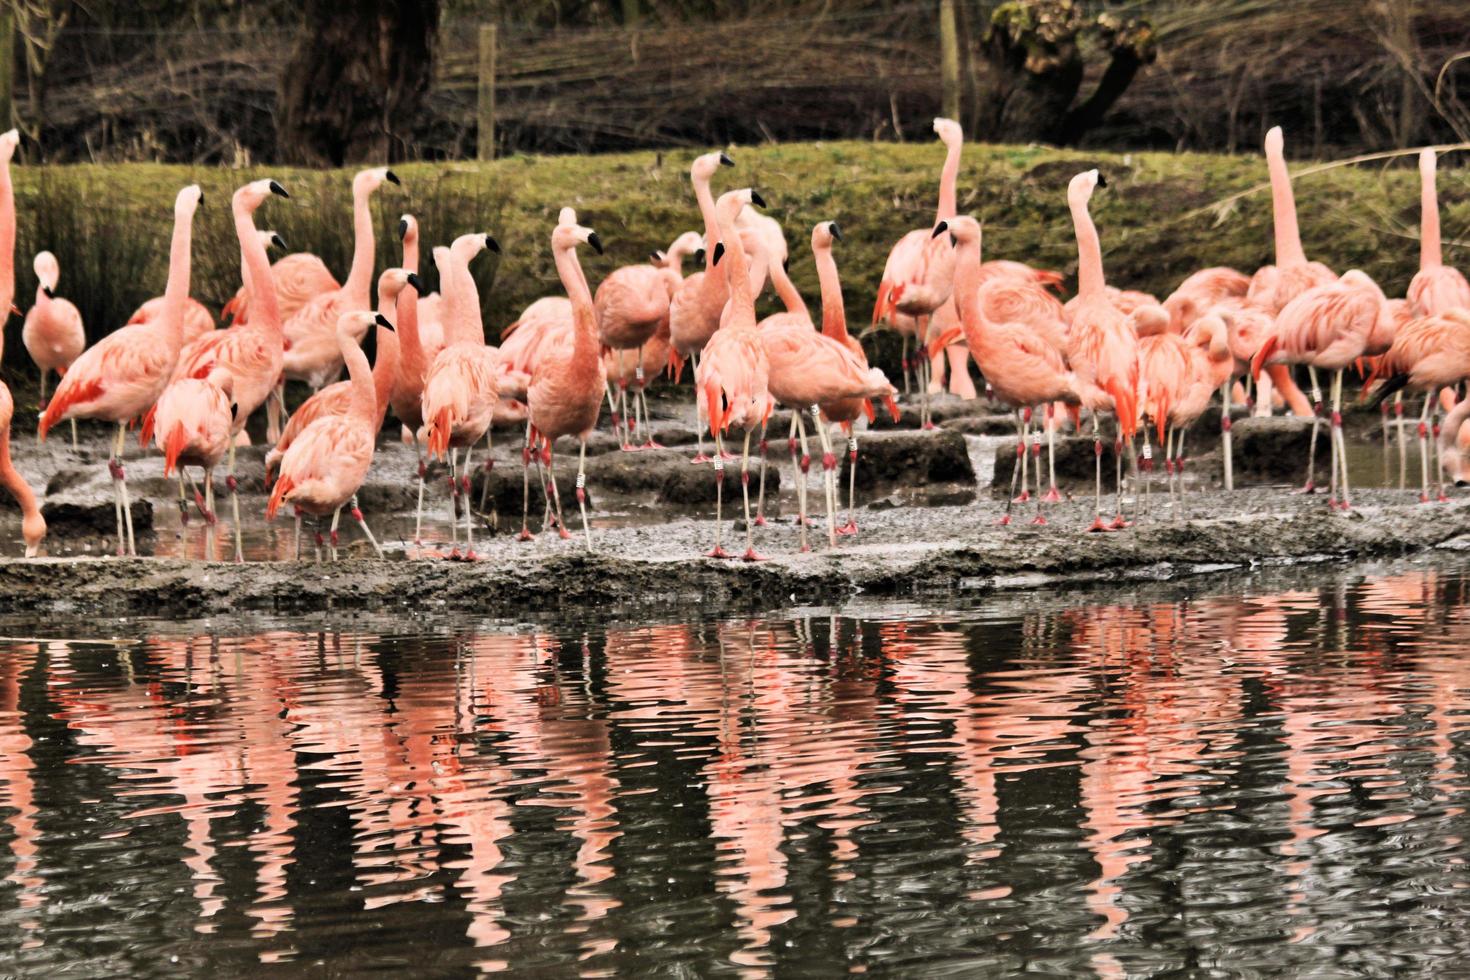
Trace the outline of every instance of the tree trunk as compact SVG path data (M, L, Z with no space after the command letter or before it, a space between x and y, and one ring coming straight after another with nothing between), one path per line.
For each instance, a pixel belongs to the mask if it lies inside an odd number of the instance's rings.
M439 0L303 0L305 25L282 79L278 103L278 143L283 162L322 166L364 162L381 162L404 157L410 131L431 81L434 40L438 24Z

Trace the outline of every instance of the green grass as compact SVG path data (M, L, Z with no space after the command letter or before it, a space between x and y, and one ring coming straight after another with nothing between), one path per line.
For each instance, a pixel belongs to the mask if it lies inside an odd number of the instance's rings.
M35 292L30 259L41 247L56 250L63 269L59 292L80 304L93 339L123 323L136 304L163 291L173 195L187 182L203 184L206 204L196 219L193 293L215 310L238 286L238 250L227 206L232 189L249 179L273 175L291 191L291 200L270 199L258 212L258 225L280 231L292 249L317 252L343 277L351 254L350 171L238 170L143 164L14 167L18 196L17 303L27 309ZM1206 206L1266 181L1261 157L1151 153L1119 154L974 144L967 147L960 179L960 208L985 222L985 254L1074 273L1075 247L1065 201L1065 184L1077 171L1097 165L1110 181L1093 199L1110 283L1163 295L1192 270L1221 263L1249 272L1272 258L1269 194L1263 190L1221 210ZM607 245L607 256L582 255L593 284L617 265L638 262L682 231L701 227L686 174L693 152L647 152L603 156L509 158L492 163L412 164L396 168L405 187L386 186L375 196L379 270L399 259L395 221L404 210L419 215L425 244L442 243L466 231L490 231L504 247L503 258L477 260L487 327L497 331L536 297L559 291L547 240L559 208L572 205ZM808 246L811 225L820 220L839 220L847 240L837 254L853 329L865 326L887 250L903 232L932 223L941 145L840 142L732 148L738 167L721 172L717 188L756 186L787 230L793 278L816 308L817 286ZM1401 295L1417 265L1418 172L1406 167L1342 167L1297 181L1297 196L1306 252L1337 270L1362 267L1392 295ZM1466 171L1441 169L1440 190L1445 239L1452 242L1470 220ZM7 375L32 371L19 340L20 319L12 316L7 332ZM1447 245L1446 259L1467 265L1462 249Z

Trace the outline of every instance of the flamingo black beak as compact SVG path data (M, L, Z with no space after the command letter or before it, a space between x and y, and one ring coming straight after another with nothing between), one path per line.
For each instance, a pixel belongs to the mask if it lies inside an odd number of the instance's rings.
M734 160L722 151L719 155L719 165L731 167L735 166Z
M1105 188L1108 186L1108 182L1103 174L1099 171L1097 179L1097 186L1101 188Z
M725 252L725 248L722 242L718 242L715 247L712 257L711 265L716 266L718 265Z
M205 199L205 196L201 190L197 203L196 207L203 207Z
M835 241L842 242L843 240L840 228L836 222L829 222L829 231L832 237Z
M282 237L278 234L273 233L271 239L271 244L282 251L288 251L288 246Z
M394 329L393 325L383 314L379 313L375 315L375 321L378 326L390 330Z
M587 243L600 255L604 253L603 246L599 237L595 231L588 234Z
M270 180L269 189L271 193L288 199L290 196L288 192L277 182L274 180Z
M49 299L56 299L55 294L53 289L49 287L43 287L42 290L43 294ZM13 306L12 309L16 309ZM17 309L15 312L19 312Z
M400 240L406 237L409 229L409 223L407 218L401 218L398 227L398 231Z
M406 282L410 286L418 293L422 295L425 291L421 280L416 273L409 273L406 278Z
M704 248L699 248L694 252L693 257L695 264L699 265L704 263L706 252Z
M487 233L484 237L485 239L485 247L489 250L497 254L502 254L502 250L497 240Z
M385 179L391 183L402 186L402 183L395 173L390 170L385 171Z
M756 191L752 190L751 193L751 202L757 206L763 208L768 207L765 201Z
M935 227L931 236L931 240L937 237L948 230L948 225L946 221L941 220Z

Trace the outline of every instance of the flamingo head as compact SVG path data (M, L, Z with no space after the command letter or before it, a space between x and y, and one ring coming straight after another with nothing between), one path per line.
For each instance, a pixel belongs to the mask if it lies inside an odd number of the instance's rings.
M335 329L339 345L343 345L345 341L349 341L354 345L360 345L368 330L381 319L388 329L392 329L391 323L373 311L365 310L353 310L340 315Z
M254 181L240 187L235 193L233 199L238 204L247 212L253 212L272 194L286 198L290 196L281 184L272 179L267 178Z
M939 224L946 225L952 242L957 246L973 243L980 243L982 231L979 221L969 215L958 215ZM935 237L943 230L936 226Z
M378 189L385 182L401 186L401 182L391 169L384 167L362 170L355 175L353 183L354 195L365 194L370 194Z
M48 298L54 298L54 291L59 280L59 264L54 254L48 251L42 251L36 255L32 265L40 287Z
M272 230L258 230L257 236L263 248L268 251L273 248L276 248L283 252L288 251L286 243L280 235Z
M202 189L196 184L192 184L180 190L176 198L175 211L176 217L192 217L193 214L202 203Z
M665 264L670 267L677 268L682 266L682 261L685 256L692 255L704 247L704 238L699 232L687 231L678 236L670 245L665 253Z
M963 143L963 130L959 123L951 119L940 117L933 120L933 130L947 147Z
M552 233L552 249L564 249L573 248L578 244L588 244L599 254L603 254L603 245L598 235L590 228L577 224L577 217L574 209L567 207L561 209L557 226Z
M1264 149L1267 156L1280 157L1284 154L1284 136L1281 126L1274 126L1267 132L1264 143Z
M722 223L727 222L733 225L744 207L753 204L760 207L766 207L765 202L757 192L750 188L743 188L725 192L716 200L716 211L721 217Z
M830 250L833 246L833 242L842 242L842 233L836 221L823 221L814 226L811 241L814 252L820 249Z
M229 398L233 398L234 384L234 376L227 366L215 365L209 372L205 379L206 384L221 391Z
M691 166L691 179L709 181L721 166L734 166L734 162L729 156L722 152L713 152L697 156Z
M13 157L14 153L18 146L20 139L20 135L17 129L12 128L0 135L0 163L9 163Z
M1095 188L1101 186L1106 188L1106 182L1098 170L1092 169L1078 174L1071 179L1068 188L1068 198L1069 204L1079 204L1085 206L1090 200Z
M1436 172L1436 156L1435 151L1431 148L1426 148L1421 151L1419 158L1419 169L1422 176L1428 178L1433 178Z
M450 247L451 253L458 259L467 265L469 261L481 252L487 250L499 254L501 250L499 243L490 235L486 233L470 233L456 238Z
M377 287L380 309L392 309L396 303L397 297L408 284L411 274L404 268L388 268L379 277Z
M417 243L419 235L418 222L412 214L404 213L400 218L398 229L400 240L406 245L411 245Z
M25 545L25 558L35 558L39 552L39 548L47 533L47 527L44 517L38 511L24 516L22 523L22 534Z

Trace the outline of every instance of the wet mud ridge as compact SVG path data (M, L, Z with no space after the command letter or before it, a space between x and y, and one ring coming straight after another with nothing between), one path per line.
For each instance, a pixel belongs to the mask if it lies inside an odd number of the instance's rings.
M1198 496L1194 511L1176 520L1160 513L1119 532L1085 534L1090 508L1080 501L1054 507L1050 525L995 527L993 509L970 505L865 512L869 523L857 540L810 554L794 553L797 530L785 519L761 530L757 546L772 557L759 563L704 558L714 522L681 518L655 527L610 529L597 534L599 553L587 556L580 540L563 541L548 533L524 544L505 534L485 541L478 561L345 558L336 562L205 562L173 558L0 560L0 612L49 610L139 615L218 614L247 609L306 612L335 609L457 610L501 617L570 607L624 612L697 606L706 611L735 613L795 603L836 602L856 594L919 597L1019 587L1047 581L1087 581L1184 576L1216 568L1396 555L1436 548L1470 548L1470 499L1423 506L1394 491L1366 491L1351 514L1331 513L1322 501L1264 488ZM825 548L825 533L817 527L817 547ZM735 528L726 543L740 544Z

